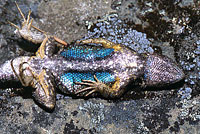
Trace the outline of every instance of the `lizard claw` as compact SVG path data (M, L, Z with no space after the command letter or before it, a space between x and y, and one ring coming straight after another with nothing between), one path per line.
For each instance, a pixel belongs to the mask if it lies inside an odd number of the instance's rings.
M98 80L96 76L94 74L94 77L95 81L89 80L82 80L82 82L75 82L75 84L84 85L89 86L87 87L86 87L76 92L75 94L78 94L86 91L91 90L90 92L83 96L87 96L86 97L95 92L99 90L99 87L101 87L102 83Z

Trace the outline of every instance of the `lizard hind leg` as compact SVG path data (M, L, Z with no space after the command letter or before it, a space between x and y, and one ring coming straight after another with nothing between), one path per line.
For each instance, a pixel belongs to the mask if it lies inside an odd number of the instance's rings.
M36 75L34 79L34 82L32 86L37 89L34 92L33 97L34 95L35 100L43 106L49 109L53 109L55 107L56 101L56 95L54 79L52 73L46 69L43 69L41 73L40 71L40 74Z
M33 19L30 19L31 12L30 9L26 20L25 16L18 5L16 1L15 3L17 8L19 12L23 19L23 21L20 28L19 26L18 26L13 23L8 21L8 23L9 23L17 29L17 31L21 37L22 36L25 39L36 44L42 43L42 42L46 36L46 32L43 31L36 27L32 25ZM32 27L38 31L31 31L31 27Z
M15 74L19 79L22 85L26 87L31 87L35 89L33 92L33 95L36 101L43 106L49 109L53 109L55 106L56 100L55 85L53 76L51 72L47 69L42 69L39 73L34 71L29 65L27 62L22 62L19 66L19 71L16 72L14 68L13 62L11 62L11 65L13 70Z
M20 27L13 23L9 21L7 22L9 23L17 29L17 31L20 35L21 36L26 40L27 40L36 44L38 44L42 43L44 39L48 36L46 32L38 28L33 25L32 26L33 18L32 19L30 18L31 12L31 11L30 9L26 20L25 16L21 10L18 4L17 3L16 1L15 3L17 8L19 12L23 19L23 21L21 25L21 27ZM66 42L60 39L55 36L52 36L56 42L62 45L66 46L67 44ZM33 28L36 30L31 30L31 28Z
M40 104L46 108L51 109L53 109L55 107L56 101L56 95L54 79L52 74L49 70L45 69L43 69L38 75L36 72L32 72L33 76L34 76L33 80L31 84L31 87L35 88L35 92L34 90L33 95L36 101Z
M21 57L19 61L18 59L17 62L14 63L14 60L11 60L11 68L13 72L20 82L21 82L22 86L26 87L30 85L31 85L32 79L33 81L33 76L32 71L26 59L26 58ZM18 67L16 67L16 63L17 63Z

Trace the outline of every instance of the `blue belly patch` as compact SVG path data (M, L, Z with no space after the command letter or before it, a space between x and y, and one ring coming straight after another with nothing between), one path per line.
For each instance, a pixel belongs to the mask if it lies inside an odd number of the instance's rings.
M68 90L73 90L73 86L76 84L73 82L82 82L82 80L90 80L95 81L94 76L95 75L99 81L104 82L102 83L107 83L114 82L115 80L115 76L108 72L87 72L89 73L81 72L82 73L76 72L70 72L62 74L61 78L60 78L62 83L63 83L64 86L68 88Z
M105 57L110 55L114 50L113 48L106 48L95 46L83 46L79 45L81 46L75 45L77 46L69 47L68 49L61 52L61 55L68 59L72 58L73 59L91 60L97 59L101 59Z

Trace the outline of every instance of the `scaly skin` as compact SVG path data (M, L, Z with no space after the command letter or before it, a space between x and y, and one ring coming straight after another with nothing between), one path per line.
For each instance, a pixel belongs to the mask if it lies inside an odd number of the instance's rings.
M184 78L184 74L180 68L170 59L164 56L148 54L144 55L140 55L131 49L120 44L116 44L107 40L99 38L100 39L93 39L83 40L76 43L67 45L68 44L54 36L48 35L44 32L36 27L32 26L32 21L29 22L30 18L30 12L26 20L18 5L16 4L20 13L24 20L21 28L12 23L11 24L16 27L21 37L34 43L42 43L35 56L31 57L25 56L19 57L6 62L0 66L0 88L7 83L14 82L19 82L24 86L28 86L35 89L33 95L38 102L47 108L52 109L55 107L56 99L56 88L59 88L62 92L77 95L87 96L95 92L99 92L102 96L110 98L120 97L124 93L128 86L135 84L136 79L141 79L143 83L143 86L162 86L177 82ZM101 46L86 45L92 43L101 44ZM65 45L65 48L58 51L55 51L63 45ZM40 32L30 31L32 27Z

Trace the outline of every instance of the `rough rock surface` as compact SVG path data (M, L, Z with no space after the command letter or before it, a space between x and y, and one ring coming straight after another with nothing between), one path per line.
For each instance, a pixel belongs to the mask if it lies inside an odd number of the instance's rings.
M30 8L34 19L34 25L70 43L70 42L81 39L101 37L129 46L139 53L153 53L155 45L158 49L158 52L168 56L176 61L184 70L186 77L183 82L171 87L164 87L160 89L154 89L142 91L139 89L130 91L118 100L107 100L100 98L91 98L89 99L75 98L58 93L56 108L52 111L47 111L38 106L33 100L28 88L0 90L0 134L7 134L18 133L41 134L51 133L58 134L87 134L85 133L94 134L98 133L107 134L111 133L115 134L152 133L167 133L196 134L200 133L200 59L200 14L199 1L193 0L175 1L171 0L167 1L162 0L152 2L147 0L142 1L130 0L101 0L97 1L89 0L75 0L71 1L61 0L18 0L17 2L24 13L27 14ZM0 0L0 63L12 58L23 55L33 55L38 46L26 42L16 36L14 32L15 28L9 25L7 20L19 25L21 17L16 8L14 2L7 0Z

